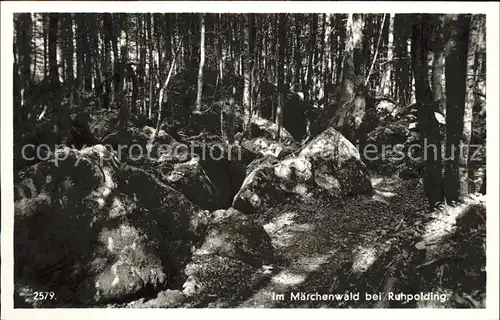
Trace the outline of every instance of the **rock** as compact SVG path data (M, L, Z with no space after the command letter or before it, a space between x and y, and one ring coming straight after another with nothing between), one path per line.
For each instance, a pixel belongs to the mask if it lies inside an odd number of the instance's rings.
M125 163L142 168L169 186L183 193L190 201L204 209L213 210L229 206L235 194L239 188L244 178L246 165L252 161L255 156L247 150L238 146L229 146L219 138L208 142L205 137L201 138L187 137L184 143L179 142L162 130L160 130L151 149L147 148L148 142L156 129L146 126L140 129L132 127L127 130L127 136L121 145L125 146L121 157Z
M28 290L51 291L56 287L58 300L46 303L61 306L85 306L133 300L140 296L163 290L171 283L191 255L191 247L204 237L208 213L201 210L180 193L159 181L143 170L129 166L122 167L116 156L101 144L80 150L66 148L58 150L48 161L41 162L22 172L15 185L15 233L14 237L16 261L15 285L17 293Z
M196 296L203 301L203 297L209 301L228 298L233 301L250 294L252 290L265 276L262 272L262 266L270 264L275 262L274 251L270 238L263 228L241 212L233 208L225 210L217 210L210 215L206 240L193 252L193 261L185 268L185 273L188 278L183 287L183 293L188 296Z
M194 256L215 255L231 257L242 261L248 264L260 267L264 264L273 261L274 251L270 238L263 228L241 212L233 208L225 210L218 210L212 213L209 220L207 235L202 245L194 251Z
M231 306L230 301L234 306L243 301L252 295L254 291L268 276L263 275L261 268L257 268L238 259L224 256L214 255L204 255L202 256L196 256L190 264L186 268L186 275L188 275L188 279L183 287L183 292L186 296L194 298L201 303L196 307L202 307L209 303L213 303L217 301L226 301L226 307Z
M381 174L390 174L399 173L403 176L408 177L414 177L419 176L420 164L420 155L416 152L421 151L418 131L411 126L412 120L406 117L379 127L369 132L363 145L360 146L360 153L364 162L371 169ZM419 147L411 147L415 145Z
M270 156L277 159L281 159L287 156L291 153L298 148L298 144L294 143L289 144L279 143L275 140L263 137L256 137L258 138L246 139L242 142L242 146L246 149L251 151L258 158Z
M278 127L275 123L263 118L257 117L252 117L251 133L252 137L264 137L270 139L274 139L277 134ZM280 137L282 142L286 144L290 144L295 141L292 135L283 127L282 127L280 131Z
M159 292L156 298L147 301L143 301L144 299L137 301L132 302L127 305L127 307L132 308L174 308L179 307L186 301L187 297L179 290L175 290L167 289L167 290Z
M336 130L329 128L306 145L302 150L299 155L304 157L312 163L315 174L321 173L339 181L340 186L339 195L348 195L350 196L370 192L372 188L365 165L361 160L359 153L355 146L352 144Z
M335 197L349 196L364 193L371 191L371 183L367 176L367 169L361 160L357 149L344 137L334 129L329 128L315 138L299 151L297 155L292 155L276 163L270 161L264 162L256 167L246 178L240 190L233 200L233 207L249 214L262 213L270 207L291 195L301 198L307 197L315 193L325 193L330 196Z
M163 178L178 190L194 203L205 209L213 210L224 206L225 202L216 185L212 182L203 169L199 158L196 154L190 161L173 165L173 170L164 173Z

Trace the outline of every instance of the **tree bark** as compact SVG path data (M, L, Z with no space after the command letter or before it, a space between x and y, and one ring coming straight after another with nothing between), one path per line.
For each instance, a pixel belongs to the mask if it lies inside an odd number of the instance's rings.
M152 114L153 101L154 93L154 62L153 53L154 49L153 47L154 41L152 35L152 20L153 18L151 13L148 13L146 17L147 21L146 22L147 29L148 45L148 55L149 59L148 62L149 84L149 93L148 106L149 114Z
M435 35L433 38L433 42L432 49L433 53L432 72L431 78L433 97L433 101L438 107L439 112L444 115L446 111L446 105L444 97L443 88L444 60L444 40L443 36L444 28L444 15L439 15L433 19L435 19L434 28Z
M337 48L336 72L336 82L335 80L336 85L340 85L342 80L344 64L345 57L344 55L345 51L346 39L346 33L347 29L343 21L344 15L342 14L336 17L337 42L338 43Z
M249 46L250 41L249 37L251 25L250 18L251 20L250 14L244 14L243 38L242 39L244 49L242 50L241 57L243 69L244 84L243 93L243 107L245 111L245 119L249 119L251 116L250 91L251 87L251 63L250 44ZM245 126L244 130L246 134L249 129L249 120L245 121Z
M276 139L279 142L281 142L281 131L283 119L283 110L285 99L284 73L284 67L286 43L286 14L280 12L279 17L279 49L278 56L279 54L278 71L278 80L277 78L278 86L278 101L276 119L277 128Z
M468 105L466 112L466 97L467 85L470 84L466 76L470 58L474 60L474 50L468 58L468 52L470 25L470 17L467 15L447 15L450 37L447 45L448 51L445 68L446 78L446 90L447 94L446 105L446 155L447 157L445 165L445 196L447 201L450 202L462 200L468 193L467 158L469 152L463 149L468 149L470 140L472 106Z
M311 100L311 96L313 88L312 82L313 78L314 69L316 61L316 45L317 23L317 14L312 14L310 29L310 37L308 55L309 55L308 60L307 72L306 85L304 89L304 93L305 101L310 102Z
M424 190L427 196L430 208L436 208L443 200L443 183L441 158L441 144L438 123L435 117L432 99L432 93L427 79L428 65L427 60L429 44L428 41L430 38L432 25L420 15L414 15L412 19L411 59L414 77L415 77L415 93L418 109L417 113L418 125L420 129L420 138L422 146L422 156L425 163L425 172L423 177L424 183Z
M52 94L52 106L53 110L57 111L56 126L58 130L59 140L62 144L68 143L70 132L70 121L67 106L62 106L61 84L59 80L59 73L57 61L57 47L59 23L59 13L50 13L49 16L49 75Z
M18 36L19 57L22 62L17 64L20 65L20 75L22 92L20 92L21 96L22 115L22 119L28 122L24 123L30 128L34 126L36 117L35 116L32 104L31 85L30 77L31 75L31 50L32 52L31 44L32 40L31 27L32 21L30 13L23 13L18 16L20 26L21 26Z
M196 108L195 113L201 113L201 107L203 88L203 70L205 62L205 18L203 14L200 14L200 57L198 74L197 83L197 91Z
M392 82L391 82L393 70L393 54L394 32L394 14L390 14L389 21L388 33L387 56L387 60L384 68L384 72L382 77L381 86L382 95L386 96L390 96L392 93Z
M300 84L302 86L303 82L302 69L302 59L300 49L301 51L301 40L300 42L301 28L300 19L299 15L296 15L295 18L295 55L294 53L295 61L295 83L296 85ZM295 89L298 90L303 91L303 88L299 88Z
M44 64L43 77L46 77L48 73L48 44L49 24L49 20L47 19L47 15L42 13L43 33L43 46L44 52L43 56Z
M395 63L395 71L396 95L397 98L401 104L407 104L411 98L411 91L410 72L408 60L408 48L407 41L409 33L408 24L408 16L403 14L395 14L394 23L394 31Z
M177 45L177 48L172 58L173 59L170 65L170 69L165 82L160 90L158 104L159 105L155 131L154 132L147 144L147 148L149 151L157 136L163 123L163 122L168 120L163 118L163 111L162 107L164 103L163 100L168 97L165 93L176 65L177 56L180 50L182 42L182 38Z
M329 124L338 129L348 140L353 141L356 129L356 124L353 119L355 113L354 109L356 105L354 102L356 87L356 78L362 75L357 72L362 72L362 61L359 60L362 59L361 49L362 47L362 31L363 22L361 14L349 14L347 22L346 45L344 53L344 64L342 72L342 78L340 103L338 104L337 109L333 111L334 115ZM361 80L361 86L363 84Z

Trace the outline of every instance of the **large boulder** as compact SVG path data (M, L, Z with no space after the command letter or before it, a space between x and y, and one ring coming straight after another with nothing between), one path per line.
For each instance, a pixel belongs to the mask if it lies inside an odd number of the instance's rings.
M232 208L225 210L217 210L210 215L206 239L194 252L192 262L186 267L185 272L187 279L183 286L183 292L188 296L198 296L197 300L206 303L219 299L227 299L234 301L249 295L254 287L265 277L262 271L264 266L275 262L274 251L270 238L263 228L238 210Z
M240 190L233 200L233 207L247 213L262 213L268 208L286 197L291 195L301 198L308 197L314 194L320 193L337 198L371 192L371 186L366 167L361 160L357 149L344 137L334 129L329 128L315 138L299 151L297 155L293 154L279 162L265 161L256 167L246 178Z
M151 138L156 128L145 126L141 128L129 127L121 137L122 143L114 145L110 142L110 147L120 152L120 159L125 163L142 168L156 177L162 182L183 193L190 201L204 209L214 210L229 206L244 178L244 167L256 157L250 152L242 148L231 147L225 142L215 136L211 140L203 135L191 137L185 137L179 142L163 130L159 130L154 143L150 144ZM111 135L108 140L116 140L117 136ZM120 150L120 145L125 147Z
M363 145L360 145L360 153L364 162L370 169L382 174L393 174L398 172L408 174L414 169L417 170L420 156L418 153L420 143L418 131L416 129L416 120L411 114L403 118L376 128L367 134Z
M23 299L32 305L77 306L97 305L113 301L130 301L141 295L149 295L164 290L181 274L182 266L186 264L191 254L191 248L203 238L208 212L201 210L180 193L169 187L145 171L131 166L122 166L114 154L100 144L80 150L66 148L57 150L50 160L41 162L22 172L15 182L15 207L14 246L16 271L15 276L16 300ZM57 300L45 301L33 301L33 291L52 291L57 288Z

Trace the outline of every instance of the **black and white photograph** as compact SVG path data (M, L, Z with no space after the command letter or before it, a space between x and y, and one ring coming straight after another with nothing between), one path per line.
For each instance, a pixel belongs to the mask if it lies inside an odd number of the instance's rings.
M25 8L2 17L2 28L9 23L10 48L2 48L2 60L8 59L8 93L7 103L2 99L2 136L8 133L12 144L2 147L2 285L6 263L12 264L11 288L2 287L2 301L7 294L15 309L103 308L110 309L236 308L313 309L495 309L498 318L498 296L488 297L487 281L498 290L498 256L486 255L498 250L498 243L487 243L487 235L498 237L498 204L498 170L498 135L498 126L487 132L487 123L498 117L498 89L486 82L498 78L498 66L490 70L490 59L498 59L498 30L487 29L490 13L409 13L388 11L364 12L360 4L354 12L320 12L288 12L253 12L201 11L192 3L190 10L138 12L123 12L118 4L100 12L97 3L87 3L95 12L58 10L56 2L47 11ZM12 250L12 262L3 253L7 236ZM494 43L486 41L489 32L495 33ZM496 269L487 268L487 262L496 264ZM486 228L492 218L497 226ZM494 56L486 52L495 45Z

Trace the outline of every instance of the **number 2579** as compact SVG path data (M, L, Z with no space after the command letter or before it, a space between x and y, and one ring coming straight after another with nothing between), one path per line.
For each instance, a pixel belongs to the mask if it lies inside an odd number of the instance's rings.
M38 292L34 292L34 300L40 301L43 300L51 300L55 298L55 293L53 292L45 292L39 291L41 292L36 291Z

